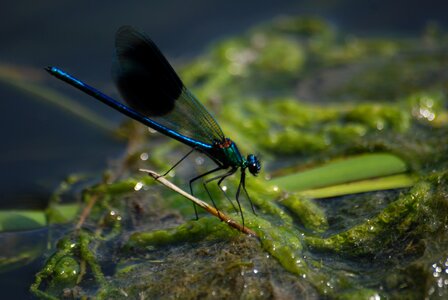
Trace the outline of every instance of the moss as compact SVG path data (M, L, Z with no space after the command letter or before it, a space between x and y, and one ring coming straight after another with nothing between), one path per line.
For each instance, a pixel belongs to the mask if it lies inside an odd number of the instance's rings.
M368 255L373 256L385 247L393 247L394 243L406 236L418 220L417 216L420 212L420 209L424 208L428 201L432 198L431 187L427 182L420 182L408 193L402 195L399 199L388 206L379 214L375 217L359 225L355 226L347 231L324 239L312 237L308 237L305 239L309 246L317 251L332 251L346 255L360 256L361 255Z
M282 192L277 186L269 184L265 180L258 178L254 178L248 182L248 188L251 192L251 198L253 202L256 207L257 211L264 215L273 217L272 220L277 220L281 223L292 224L292 217L279 207L273 199L280 199L282 196Z
M217 236L213 238L221 238L235 234L229 227L215 218L209 217L204 217L196 221L191 221L169 230L159 230L147 232L141 232L133 233L130 237L126 247L134 248L137 247L160 246L180 243L185 242L192 242L201 240L212 234Z
M315 203L310 199L303 198L296 194L290 194L286 198L281 200L281 204L288 208L292 214L298 217L300 221L306 229L313 231L322 232L328 230L328 225L327 220L325 216L325 212Z
M194 247L187 245L179 245L167 248L155 249L145 253L146 258L139 261L122 261L123 266L114 278L115 285L117 289L108 295L112 299L120 298L124 291L131 299L143 295L150 298L181 298L185 299L206 298L214 298L218 296L223 299L246 298L271 298L283 295L297 295L305 293L316 296L314 290L304 281L298 281L293 275L283 272L281 267L273 259L267 259L259 247L259 243L254 239L250 239L240 236L236 236L228 240L216 241L212 243L198 244ZM281 281L273 283L266 274L281 274ZM164 260L155 260L163 250ZM196 258L200 256L205 263L200 263ZM177 255L180 251L183 255Z
M368 289L358 289L360 290L356 290L345 292L337 296L336 299L346 300L367 299L377 299L381 298L377 291Z
M402 108L384 105L365 104L363 105L359 105L353 108L347 113L345 118L349 121L354 122L358 122L362 124L366 125L371 129L383 130L384 129L390 129L400 131L405 131L409 128L410 124L410 118L409 113L403 112Z
M67 286L74 286L78 277L80 271L80 267L78 262L74 258L69 256L65 256L58 261L55 266L53 273L55 277L54 281L58 283L63 283Z
M254 47L258 49L257 58L254 62L254 68L263 70L265 72L269 72L269 76L276 73L281 73L282 75L289 74L297 74L301 69L305 60L303 51L299 44L291 40L273 37L268 39L260 35L255 35L253 38Z
M263 222L262 232L257 232L259 235L263 249L269 253L279 261L286 270L298 275L304 275L308 273L308 267L302 256L302 242L299 237L294 234L289 228L272 226L270 223Z

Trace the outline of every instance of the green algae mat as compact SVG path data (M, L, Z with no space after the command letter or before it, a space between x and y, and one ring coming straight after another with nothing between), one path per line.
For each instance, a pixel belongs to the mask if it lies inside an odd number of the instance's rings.
M128 138L127 156L105 172L103 181L93 185L87 179L79 192L80 177L73 176L61 184L45 212L6 212L0 215L0 230L22 230L48 226L51 234L45 242L47 247L19 252L0 261L1 270L8 270L42 255L47 257L30 288L32 293L42 299L75 298L120 299L196 298L243 299L446 299L448 295L448 192L448 33L433 27L423 28L421 36L401 38L359 37L338 30L321 19L299 17L276 20L211 46L203 55L177 68L185 83L214 114L228 136L236 142L243 153L256 153L263 163L263 170L259 177L247 176L247 187L257 211L253 214L247 199L241 199L246 225L258 234L258 238L246 236L202 211L196 221L192 204L137 170L141 168L165 171L189 149L130 121L115 132ZM187 190L189 178L211 168L212 164L199 154L178 167L166 178ZM40 100L54 103L70 113L71 101L39 83L22 81L16 88L37 95ZM209 185L217 206L239 222L240 216L218 188ZM60 204L60 198L75 186L83 201L76 205ZM82 120L103 129L111 128L89 111ZM235 176L224 182L228 195L235 195L239 178ZM199 199L210 201L199 183L195 189ZM0 69L0 80L13 84L4 69Z

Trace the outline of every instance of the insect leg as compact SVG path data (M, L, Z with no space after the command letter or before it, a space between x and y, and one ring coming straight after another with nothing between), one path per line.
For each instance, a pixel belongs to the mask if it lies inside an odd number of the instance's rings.
M220 170L224 168L222 166L218 166L218 167L204 173L200 175L195 177L189 181L190 193L192 195L194 195L193 190L192 183L197 180L203 177ZM198 215L196 205L194 204L193 203L196 217L196 219L198 219ZM212 198L212 202L215 208L216 208L216 206Z
M166 172L162 175L159 177L164 177L177 166L186 158L194 151L197 149L195 148L193 148L177 162Z
M232 175L236 172L237 168L230 170L228 173L221 177L217 184L220 189L224 194L227 199L232 205L232 206L237 213L239 212L237 208L236 208L234 204L227 194L221 186L221 184L225 178Z
M233 203L226 193L222 188L220 185L223 180L236 172L237 168L233 168L224 174L219 175L214 177L207 180L203 183L204 187L204 188L208 194L213 203L213 200L209 191L207 187L207 184L215 180L219 179L218 184L218 186L232 206L236 211L238 211Z
M242 220L242 225L244 229L244 218L241 206L239 199L239 197L243 180L243 174L245 174L243 170L241 173L241 177L237 190L236 196L236 200L238 205Z
M253 203L246 189L245 184L245 177L246 179L245 173L243 170L242 173L241 180L243 189L250 203L252 210L255 216L256 215L257 215L255 211Z

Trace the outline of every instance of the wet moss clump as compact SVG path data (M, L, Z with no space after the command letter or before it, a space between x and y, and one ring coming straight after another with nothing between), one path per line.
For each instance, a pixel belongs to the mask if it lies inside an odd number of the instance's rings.
M245 194L240 198L245 225L257 233L258 238L246 236L200 210L197 221L190 203L137 170L141 167L164 171L188 150L183 146L134 125L124 128L130 138L129 157L102 182L84 189L82 197L89 212L81 216L74 229L68 230L53 249L31 289L40 298L94 296L100 299L143 298L202 298L247 299L298 298L375 299L379 297L415 299L430 298L446 298L448 294L447 260L448 256L448 106L446 78L446 33L435 36L426 31L422 36L398 39L358 37L339 31L321 19L297 17L277 20L259 26L242 35L217 43L206 53L181 68L180 74L184 82L214 114L225 132L236 142L243 153L256 153L263 160L263 171L259 177L247 176L247 188L256 209L255 215ZM389 175L406 175L410 184L356 194L328 195L316 200L303 193L305 186L295 189L291 182L282 186L283 174L304 172L332 160L373 153L378 161L387 156L400 166ZM196 153L191 160L183 163L166 177L188 191L188 179L212 168L212 164ZM224 182L230 202L214 184L207 185L216 205L236 220L242 222L234 197L239 181L237 174ZM195 188L196 196L211 203L209 196L199 183ZM323 187L316 183L324 176L317 176L307 185L310 190ZM352 181L368 179L349 174ZM374 168L377 163L372 162L365 168ZM145 160L140 159L142 153L148 154Z

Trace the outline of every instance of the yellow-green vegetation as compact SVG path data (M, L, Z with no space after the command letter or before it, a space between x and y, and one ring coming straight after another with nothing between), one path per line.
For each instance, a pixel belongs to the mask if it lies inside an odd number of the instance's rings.
M30 290L40 298L79 297L95 297L99 299L144 298L215 298L232 299L313 298L368 299L386 298L419 299L448 296L448 231L448 106L446 78L446 34L434 35L429 33L404 39L355 37L338 31L320 19L299 17L278 20L255 28L244 35L222 41L181 69L181 76L188 87L213 112L226 133L236 142L243 153L254 152L263 160L263 171L259 177L247 176L247 187L258 214L253 214L243 193L240 199L246 223L260 238L248 237L201 211L199 220L195 220L192 206L182 198L133 170L144 168L166 169L188 150L177 143L158 138L134 125L122 129L130 138L130 153L119 172L115 171L102 182L85 188L81 198L91 210L72 221L78 227L66 226L57 247L50 247L50 254ZM192 160L197 164L182 163L168 179L188 190L188 179L212 167L195 156ZM241 216L213 183L209 188L216 205L238 221ZM235 176L223 182L233 203L239 178ZM54 222L68 221L57 210L56 199L47 214L54 216ZM196 184L195 195L204 200L210 201L201 184ZM139 160L141 152L149 153L147 161Z

